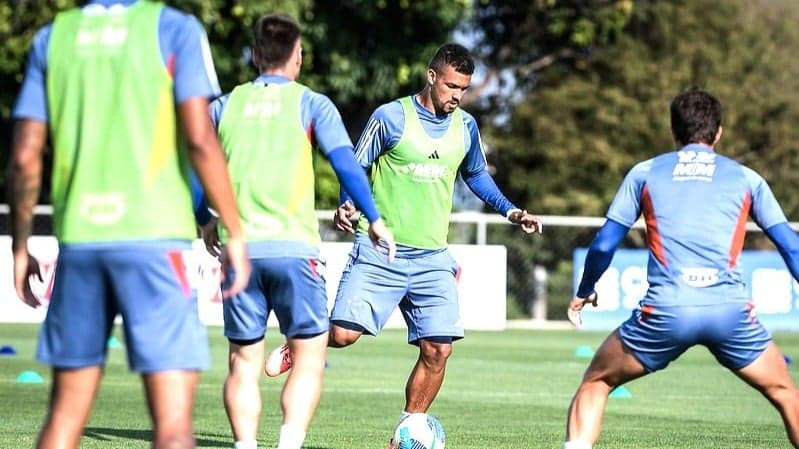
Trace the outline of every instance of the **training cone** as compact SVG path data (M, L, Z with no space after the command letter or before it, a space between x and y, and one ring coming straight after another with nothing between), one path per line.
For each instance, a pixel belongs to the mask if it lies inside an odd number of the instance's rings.
M43 379L41 375L35 371L27 370L20 373L16 379L17 383L21 383L32 384L43 383Z
M627 389L623 386L617 386L609 395L610 398L631 398L632 396L629 390Z
M582 358L589 358L593 357L594 353L594 350L589 346L580 346L575 349L575 357Z
M110 348L118 348L122 346L121 341L114 336L110 336L107 342L107 346Z
M8 356L15 355L17 354L16 350L11 346L3 346L1 347L0 348L0 355L4 356Z

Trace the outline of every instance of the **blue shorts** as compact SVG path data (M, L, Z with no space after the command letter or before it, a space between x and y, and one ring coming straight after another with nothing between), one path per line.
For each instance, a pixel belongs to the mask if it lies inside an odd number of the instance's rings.
M456 280L457 264L447 249L419 257L407 258L396 257L392 263L388 262L385 254L368 245L355 243L340 281L330 321L345 321L362 326L367 334L377 335L398 305L408 327L408 341L412 343L426 337L451 337L457 340L465 335L460 319Z
M648 304L632 312L632 316L619 327L619 334L623 342L648 371L653 372L664 368L689 348L695 345L705 345L721 364L731 370L736 371L749 365L762 354L771 341L771 335L755 317L751 303L739 302L712 305L655 307Z
M199 319L196 290L191 284L195 273L188 271L196 267L189 258L192 252L189 242L162 242L73 245L62 246L59 250L51 300L40 334L37 357L42 362L60 368L79 368L104 364L108 339L116 316L121 314L129 365L133 371L143 373L171 370L200 370L209 368L210 358L206 328Z
M227 338L235 340L254 340L265 336L268 316L273 310L278 321L281 333L290 338L319 335L329 330L326 289L323 274L323 262L316 258L284 257L251 258L252 270L249 282L245 290L223 302L224 320L224 333Z

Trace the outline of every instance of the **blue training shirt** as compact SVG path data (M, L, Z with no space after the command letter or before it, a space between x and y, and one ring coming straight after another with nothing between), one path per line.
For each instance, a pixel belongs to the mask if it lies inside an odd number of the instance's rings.
M599 232L590 249L578 296L585 297L591 293L598 278L610 262L613 252L623 236L642 214L646 224L649 253L648 272L649 289L641 305L703 305L729 301L745 301L741 271L738 262L743 247L746 224L750 217L773 239L794 273L796 265L796 233L785 233L786 217L767 183L759 174L729 158L715 153L711 147L700 144L690 144L676 151L663 154L635 165L623 181L607 213L608 222Z
M459 172L465 182L477 197L504 216L517 207L504 196L488 172L486 159L477 123L473 116L462 109L464 125L464 158L459 168ZM404 131L405 123L405 115L399 100L395 100L378 107L371 116L355 147L356 158L363 169L369 171L374 161L383 153L397 145ZM441 137L450 126L453 114L438 116L421 105L413 94L412 101L424 130L433 138ZM425 250L398 245L398 255L414 255L435 252L441 250ZM366 236L357 235L356 240L365 243L370 242ZM342 192L341 204L348 199L347 192Z
M200 22L192 16L168 6L162 9L159 25L159 42L164 63L174 78L174 93L176 105L195 97L213 98L220 94L220 90L206 34ZM28 57L24 80L12 113L13 119L29 119L47 122L49 118L46 94L47 59L52 22L39 30L34 37ZM129 6L137 0L95 0L87 3L83 8L100 6L111 7L116 5Z

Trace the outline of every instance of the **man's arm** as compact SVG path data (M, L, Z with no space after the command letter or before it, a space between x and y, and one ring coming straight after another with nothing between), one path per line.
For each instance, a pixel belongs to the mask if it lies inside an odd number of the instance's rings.
M584 268L580 284L575 295L581 298L587 298L595 293L595 284L611 263L614 254L618 246L629 230L629 227L623 225L608 218L605 223L597 233L588 250L584 264Z
M211 205L217 212L220 220L231 235L224 250L223 264L229 264L236 273L228 290L223 292L224 297L228 297L242 290L249 280L250 267L246 251L243 231L224 156L208 113L208 100L203 97L194 97L179 104L179 113L189 151L189 158L198 178Z
M41 278L37 263L28 253L27 241L32 232L33 212L40 193L42 173L42 156L47 133L47 124L37 120L24 119L17 122L13 131L12 152L9 162L7 175L10 210L12 249L14 261L14 281L17 294L24 302L33 307L40 305L39 300L33 295L28 281L31 275L37 275Z
M771 241L774 243L787 266L794 279L799 280L799 237L793 229L789 226L787 222L783 222L765 229L764 231Z

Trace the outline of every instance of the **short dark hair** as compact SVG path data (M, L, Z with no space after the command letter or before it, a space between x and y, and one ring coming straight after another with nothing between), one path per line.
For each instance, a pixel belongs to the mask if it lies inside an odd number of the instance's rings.
M258 56L257 62L261 65L260 69L278 67L286 63L290 58L295 45L301 34L300 26L296 20L285 14L270 14L262 17L256 22L253 28L254 46Z
M722 112L720 101L707 92L697 87L693 87L678 94L672 101L670 106L672 131L677 142L683 145L694 143L712 144L721 125Z
M468 75L472 75L474 71L474 61L468 49L459 44L453 43L447 43L438 48L430 62L429 67L439 73L447 66L451 66L459 73Z

